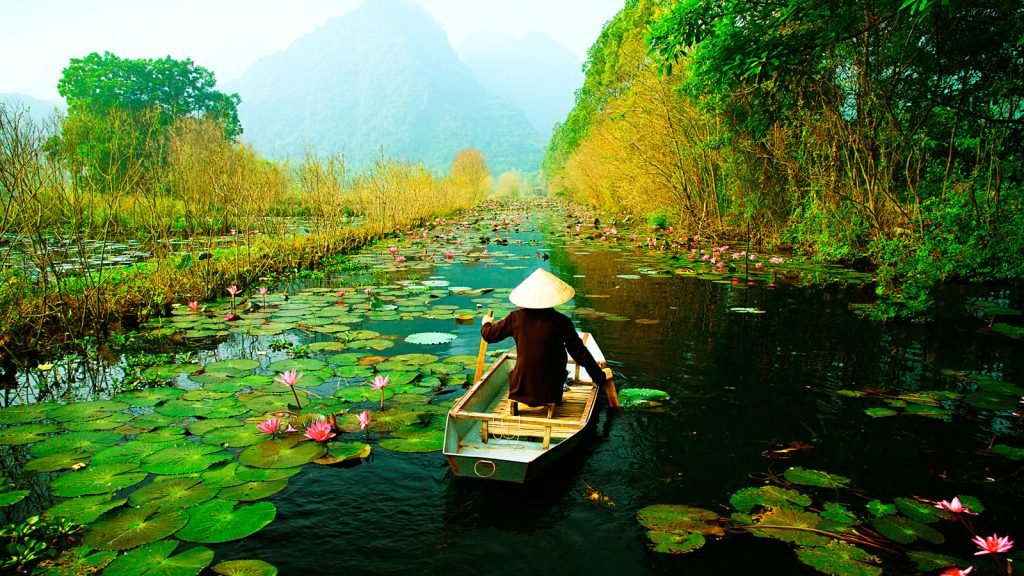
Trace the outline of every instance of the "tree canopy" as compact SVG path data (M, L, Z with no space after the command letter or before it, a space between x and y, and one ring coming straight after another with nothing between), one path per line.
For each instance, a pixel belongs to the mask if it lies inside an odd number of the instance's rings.
M227 137L233 139L243 132L236 113L240 99L237 94L225 94L214 89L216 82L213 72L193 63L191 59L177 60L167 57L159 59L123 59L109 52L102 55L94 52L83 58L72 59L58 84L58 92L66 99L70 115L89 109L93 111L106 111L114 108L133 113L154 109L157 113L157 122L165 127L183 116L199 116L218 120L223 126Z

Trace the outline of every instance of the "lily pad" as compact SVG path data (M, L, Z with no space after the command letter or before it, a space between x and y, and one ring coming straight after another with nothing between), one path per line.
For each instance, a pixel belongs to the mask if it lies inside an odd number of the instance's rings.
M661 390L640 388L627 388L618 391L618 395L620 403L623 408L638 408L656 406L661 402L669 399L669 394Z
M800 509L792 508L780 505L769 509L761 516L759 521L750 528L755 536L768 537L805 546L825 546L831 539L815 532L819 527L821 520L819 515Z
M206 364L203 368L208 371L214 372L221 371L250 371L260 367L260 361L253 359L239 358L237 359L231 359L223 360Z
M175 555L171 555L178 545L176 540L163 540L131 551L111 562L103 572L104 576L196 576L212 562L214 554L211 549L201 546L194 547Z
M201 436L215 429L227 427L240 427L244 425L244 422L235 418L218 418L216 419L204 419L193 422L187 425L187 429L190 434Z
M428 429L422 429L422 430L402 432L400 437L384 439L380 441L380 447L397 452L427 452L440 451L443 446L444 433L440 430Z
M144 457L157 451L168 447L166 443L152 443L137 441L133 441L105 448L96 453L92 459L92 465L111 464L137 463Z
M176 537L189 542L212 543L228 542L249 536L257 532L272 521L276 515L276 507L271 502L258 502L251 505L235 507L235 503L227 500L214 500L190 509L188 522L183 529L177 532Z
M894 416L898 414L897 411L882 407L874 407L863 410L866 414L874 418L878 418Z
M789 504L795 504L802 507L810 505L811 499L807 496L797 491L768 485L767 486L743 488L734 493L730 499L732 506L741 512L748 513L756 506L768 507L781 506Z
M127 403L132 406L141 407L151 407L163 402L178 397L186 391L176 388L146 388L146 389L127 391L114 396L112 399Z
M134 472L138 467L138 463L127 463L123 464L108 464L91 467L78 471L69 472L52 480L50 485L53 494L59 496L70 497L111 492L132 486L142 481L146 476L146 472Z
M349 461L353 461L369 457L372 448L369 445L357 442L345 443L347 442L333 442L328 445L328 451L326 455L314 461L323 465L333 465Z
M657 552L675 554L689 553L700 548L704 545L706 540L703 534L697 533L670 533L651 530L647 534L653 544L653 549Z
M217 497L227 500L246 501L262 500L277 493L285 488L288 484L288 478L284 478L276 480L257 482L247 482L236 486L224 488Z
M35 423L37 424L26 424L18 426L14 426L0 431L0 444L5 445L21 445L37 442L48 438L44 435L62 431L60 426L53 424Z
M50 410L61 406L60 404L54 403L40 403L33 404L9 406L0 410L0 424L8 425L34 422L43 419Z
M945 541L944 536L933 528L922 523L902 516L890 515L874 519L872 523L873 527L884 536L896 542L903 544L909 544L920 538L934 544L940 544Z
M427 345L435 345L448 344L456 339L457 335L451 333L431 332L423 332L409 335L405 339L405 341L412 344Z
M76 524L89 524L108 511L123 505L127 502L127 498L111 499L111 493L97 495L76 497L64 501L50 508L43 513L43 517L54 518L65 518Z
M283 372L295 369L301 372L318 370L324 368L327 364L323 361L315 359L305 358L295 358L274 362L268 366L267 370L273 372Z
M323 456L326 452L325 446L318 442L309 442L296 444L297 439L271 439L249 447L242 451L239 455L239 461L242 465L259 468L292 468L310 462Z
M192 442L185 444L168 447L142 458L142 468L148 472L165 475L190 474L200 472L221 461L231 460L232 456L228 454L213 454L221 450L219 446L209 446Z
M38 472L51 472L68 469L78 464L89 462L91 455L86 452L74 451L72 452L60 453L38 458L34 458L28 461L25 465L26 470Z
M239 485L246 481L237 476L236 472L241 468L237 462L231 461L217 464L209 468L200 475L204 483L208 484L215 487L225 487Z
M713 511L684 505L673 505L661 504L644 507L637 512L637 518L642 525L655 532L670 533L696 533L719 536L723 535L724 531L718 521L719 515Z
M128 508L112 511L90 525L83 538L84 543L95 548L106 550L121 550L133 548L159 540L173 534L182 528L188 519L188 514L183 510L158 511L153 505L139 508Z
M264 435L260 433L254 427L225 427L212 430L203 435L201 440L204 444L219 445L225 445L229 447L244 447L253 445L265 439Z
M219 488L208 484L204 484L200 478L190 477L166 477L155 481L132 492L129 498L130 504L137 506L149 504L160 510L165 510L191 507L206 501L216 496Z
M276 576L278 572L277 568L267 562L260 560L251 559L249 560L235 560L222 562L215 565L210 569L214 572L226 576Z
M234 474L241 480L252 482L262 482L289 478L299 473L302 469L301 467L287 468L277 468L273 469L267 468L252 468L244 466L238 466ZM333 446L336 442L328 445Z
M134 415L124 412L114 412L100 419L76 422L69 422L65 424L68 431L75 431L106 430L116 429L134 419Z
M800 467L791 467L785 471L784 475L787 481L797 484L828 488L834 488L845 487L849 484L850 479L842 476L815 470L807 469Z
M796 552L798 559L802 562L825 574L837 576L878 576L882 574L882 568L874 564L880 562L879 558L845 542L833 539L824 546L818 547L799 547Z
M11 491L0 492L0 508L12 505L22 500L31 493L29 490L9 490Z

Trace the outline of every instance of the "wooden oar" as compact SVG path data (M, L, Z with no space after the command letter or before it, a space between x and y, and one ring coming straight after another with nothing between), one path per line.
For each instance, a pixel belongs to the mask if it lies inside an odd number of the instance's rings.
M476 364L475 374L473 382L474 384L480 381L483 371L487 347L488 345L486 340L482 336ZM493 317L493 311L490 309L485 317Z
M613 379L612 371L607 368L602 368L606 377L606 382L604 386L604 390L608 399L609 407L616 409L620 409L621 407L618 397L616 388Z

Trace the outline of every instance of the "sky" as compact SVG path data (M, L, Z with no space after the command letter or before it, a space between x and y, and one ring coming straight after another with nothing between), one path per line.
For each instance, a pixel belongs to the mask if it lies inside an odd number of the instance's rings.
M108 50L123 58L187 58L213 71L220 83L236 78L261 57L286 48L291 42L360 4L360 0L167 0L0 0L0 12L6 22L0 44L0 93L17 93L44 99L58 99L56 84L70 59ZM474 33L498 33L517 38L534 31L545 33L566 46L582 60L604 24L623 6L625 0L417 0L445 29L454 47Z

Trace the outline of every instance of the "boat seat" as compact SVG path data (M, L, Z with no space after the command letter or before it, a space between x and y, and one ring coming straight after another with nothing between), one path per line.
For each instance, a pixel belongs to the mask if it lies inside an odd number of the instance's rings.
M519 402L511 399L509 399L509 414L514 416L519 415ZM546 418L553 418L556 403L549 403L542 406L546 409Z

